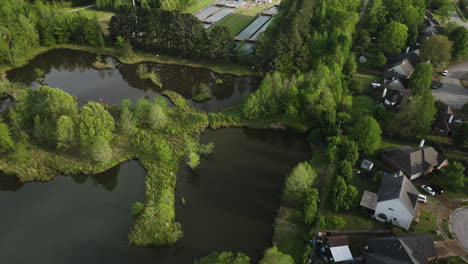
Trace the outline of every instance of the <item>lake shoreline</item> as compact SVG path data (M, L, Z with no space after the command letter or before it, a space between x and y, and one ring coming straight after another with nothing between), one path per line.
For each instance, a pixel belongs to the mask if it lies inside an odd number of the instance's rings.
M160 54L161 56L145 52L136 51L131 57L125 57L119 54L119 53L116 49L107 47L98 48L73 44L60 44L52 47L46 47L40 46L30 51L24 63L16 66L4 64L0 64L0 72L6 72L26 65L37 56L52 50L61 49L66 49L91 52L100 55L104 55L113 57L125 64L135 64L147 62L152 62L164 64L179 65L188 66L194 68L203 68L211 70L216 73L223 74L229 74L241 77L244 76L262 76L262 72L254 72L248 67L242 65L232 64L227 64L202 61L197 61Z

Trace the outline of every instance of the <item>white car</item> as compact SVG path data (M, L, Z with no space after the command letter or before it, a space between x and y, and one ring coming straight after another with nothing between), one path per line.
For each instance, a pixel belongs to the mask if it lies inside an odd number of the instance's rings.
M425 185L421 185L421 188L429 194L433 196L435 195L435 191L429 186Z
M445 76L449 75L448 74L448 70L444 70L446 71L443 71L442 75Z
M418 197L418 201L420 202L427 203L427 197L425 195L419 194Z

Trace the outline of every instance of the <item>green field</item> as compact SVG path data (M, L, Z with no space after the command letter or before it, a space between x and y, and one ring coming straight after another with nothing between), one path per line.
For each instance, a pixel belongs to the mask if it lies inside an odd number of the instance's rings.
M214 0L197 0L192 3L186 8L185 8L184 12L186 13L190 13L190 14L194 13L211 4L216 1Z
M273 5L274 4L252 4L249 2L235 10L234 12L227 16L217 23L217 25L223 25L229 28L234 36L238 34L241 30L251 23L263 10Z
M357 72L353 74L353 79L357 79L362 80L364 89L364 91L371 89L371 83L374 82L379 82L382 80L382 76L368 74L366 73Z

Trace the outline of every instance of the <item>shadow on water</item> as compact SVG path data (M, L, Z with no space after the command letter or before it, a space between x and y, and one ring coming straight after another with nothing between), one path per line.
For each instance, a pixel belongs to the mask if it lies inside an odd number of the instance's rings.
M59 88L76 96L81 105L90 100L112 104L119 105L123 99L131 99L135 101L141 97L153 98L161 93L163 89L154 85L148 80L140 80L136 75L137 64L123 64L111 57L102 57L109 63L115 66L115 70L97 70L90 67L96 59L96 54L80 51L64 49L57 49L39 55L24 67L14 69L8 72L8 77L11 81L24 83L31 88L36 88L41 84L36 79L36 69L42 70L45 74L43 84ZM260 79L255 77L237 76L226 74L218 74L208 69L169 64L145 63L148 69L156 72L161 80L164 89L171 90L178 92L188 99L199 92L198 88L201 83L207 84L210 88L213 98L203 103L196 103L190 100L195 107L208 111L214 111L230 105L241 103L248 94L258 86Z
M302 135L240 129L224 129L215 131L207 131L202 137L202 142L215 142L215 151L195 170L182 165L178 175L176 194L176 218L183 225L184 236L174 247L158 248L141 248L129 246L127 236L132 225L131 206L135 201L145 201L144 170L137 160L128 161L98 175L57 176L54 180L47 182L20 183L15 177L0 174L0 206L3 210L0 219L0 263L28 264L33 263L67 264L82 263L133 263L184 264L206 255L213 251L243 251L257 261L265 249L271 246L273 220L278 207L284 178L295 164L310 157L310 150ZM180 204L183 197L187 202L186 207Z

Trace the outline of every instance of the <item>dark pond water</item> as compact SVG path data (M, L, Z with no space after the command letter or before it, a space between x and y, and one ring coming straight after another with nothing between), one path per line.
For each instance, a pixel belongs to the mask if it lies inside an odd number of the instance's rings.
M214 142L216 147L213 153L195 170L182 166L178 174L176 212L178 221L183 225L184 237L172 248L141 248L128 246L127 236L133 220L130 213L131 205L136 201L144 201L144 170L137 161L129 161L111 169L103 174L91 176L58 176L50 182L24 184L17 182L16 178L0 175L0 205L2 212L0 219L0 263L45 263L49 264L76 263L136 263L140 264L149 263L168 264L193 263L193 259L207 255L213 251L243 251L257 261L265 249L271 246L273 220L278 207L284 177L296 163L310 158L310 149L301 135L241 129L225 129L216 131L207 131L202 137L203 142ZM184 196L188 206L182 206L179 201Z
M121 101L128 98L134 100L144 96L151 98L159 95L162 89L154 85L148 80L141 80L136 76L137 64L123 64L110 57L103 57L108 63L114 65L116 69L112 70L97 70L90 67L96 59L96 55L92 53L63 49L57 49L37 56L26 66L12 70L7 73L8 77L11 81L25 83L28 87L35 88L41 84L37 81L35 69L39 69L45 73L45 77L43 83L56 88L60 88L65 91L76 96L81 105L90 100L112 104L120 105ZM245 76L241 77L227 74L218 74L208 69L168 64L145 63L149 70L155 70L159 75L165 89L176 91L188 99L199 92L198 88L201 83L208 84L213 98L203 103L192 103L195 107L208 111L214 111L230 105L241 103L248 94L259 85L259 78ZM216 79L222 80L222 84L216 84Z

